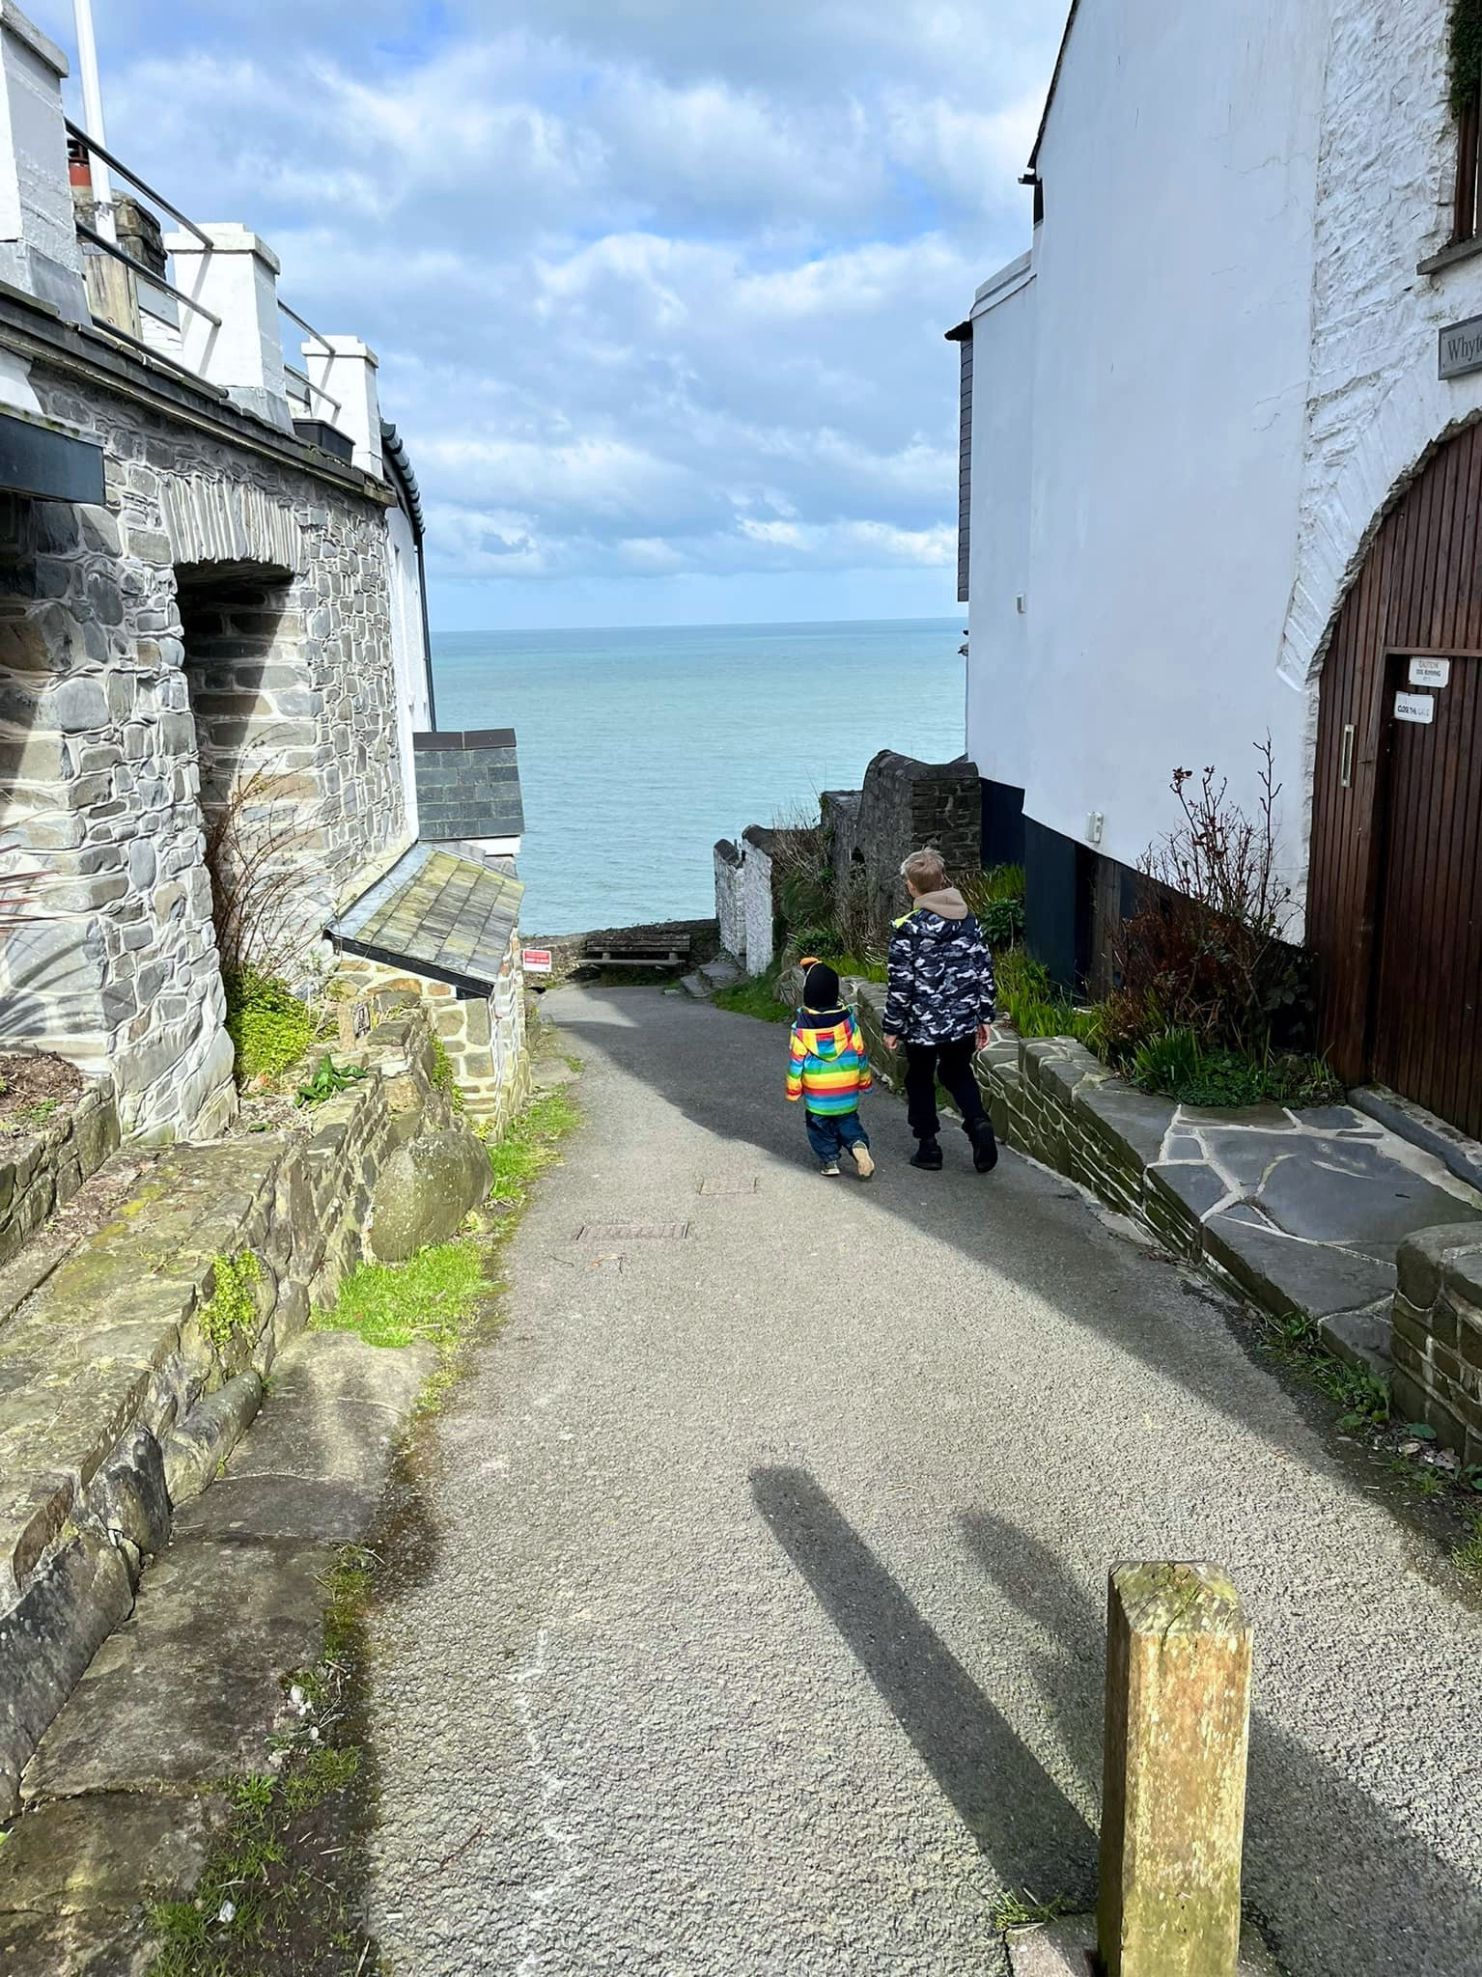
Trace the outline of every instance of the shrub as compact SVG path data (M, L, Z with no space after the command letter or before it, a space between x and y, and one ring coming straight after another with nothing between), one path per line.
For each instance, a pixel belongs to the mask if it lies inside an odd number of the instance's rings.
M1206 766L1195 790L1193 771L1176 769L1171 783L1182 813L1182 822L1143 857L1139 910L1120 926L1113 951L1119 990L1125 996L1119 1028L1129 1042L1135 1039L1136 1012L1156 1010L1167 1028L1191 1030L1205 1048L1221 1048L1264 1061L1274 1050L1305 1041L1311 1018L1310 957L1283 938L1291 916L1291 895L1277 868L1275 814L1278 795L1269 738L1260 746L1260 803L1254 820L1229 799L1227 783Z
M1020 1035L1027 1038L1066 1036L1092 1043L1095 1035L1095 1012L1081 1009L1053 987L1046 966L1017 946L998 958L995 968L1000 1009Z
M957 880L958 888L978 922L988 944L995 952L1011 947L1022 938L1025 926L1025 884L1023 868L1018 866L999 866L986 871L961 875Z
M282 979L250 968L222 972L227 1004L226 1028L236 1050L235 1077L240 1086L260 1076L277 1077L303 1056L313 1038L315 1026L311 1012Z

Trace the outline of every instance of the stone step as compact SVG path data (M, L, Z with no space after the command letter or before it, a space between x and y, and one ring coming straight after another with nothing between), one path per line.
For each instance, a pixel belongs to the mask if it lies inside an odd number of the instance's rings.
M50 1274L83 1241L95 1234L110 1218L157 1158L156 1152L132 1149L112 1155L30 1238L16 1255L0 1265L0 1332Z
M707 981L702 971L697 970L681 978L680 985L684 992L695 999L707 1000L714 994L714 985Z
M128 1913L142 1900L187 1895L199 1874L219 1781L269 1771L273 1738L290 1725L283 1679L314 1664L321 1653L325 1588L342 1543L366 1541L376 1528L401 1437L438 1359L432 1347L378 1350L351 1333L310 1332L295 1339L277 1359L269 1399L215 1486L175 1516L172 1539L142 1583L132 1617L105 1642L40 1743L23 1776L24 1812L0 1858L0 1953L5 1971L131 1967L126 1951L138 1932ZM55 1934L59 1891L68 1910L65 1940ZM146 1817L118 1820L120 1806L143 1808ZM80 1951L117 1959L90 1965Z
M723 956L702 965L697 972L710 986L712 990L731 985L741 979L741 972L734 962Z

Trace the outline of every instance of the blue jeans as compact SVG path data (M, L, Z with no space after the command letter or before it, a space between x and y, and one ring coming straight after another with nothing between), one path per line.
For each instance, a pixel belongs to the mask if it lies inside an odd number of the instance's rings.
M836 1162L841 1152L856 1145L869 1146L869 1140L857 1110L851 1112L822 1116L809 1110L806 1114L807 1135L814 1153L824 1162Z

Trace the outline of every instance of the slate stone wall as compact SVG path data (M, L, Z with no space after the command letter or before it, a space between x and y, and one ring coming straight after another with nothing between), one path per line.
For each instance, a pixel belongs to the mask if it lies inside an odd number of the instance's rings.
M982 787L976 767L968 761L929 765L884 749L871 760L860 792L829 792L822 799L822 818L829 835L836 893L842 898L850 888L860 897L873 924L883 931L910 903L898 868L911 852L931 845L941 852L950 874L971 873L981 870Z
M397 736L382 504L247 443L235 444L141 406L97 382L34 364L31 380L45 412L102 440L108 504L95 508L6 498L0 505L0 871L24 877L45 910L5 941L0 976L10 1038L56 1049L89 1073L114 1075L123 1131L161 1139L218 1131L235 1105L203 839L195 693L208 765L218 780L266 755L304 825L290 850L296 919L305 944L314 940L358 871L408 834ZM224 584L235 604L195 621L203 646L191 672L177 576L196 585Z
M331 1305L346 1272L362 1260L386 1206L382 1182L409 1142L445 1137L454 1127L447 1094L436 1084L430 1026L415 1009L380 1023L352 1056L372 1074L281 1132L165 1151L107 1225L64 1257L16 1313L0 1308L0 1477L0 1819L16 1811L22 1767L104 1639L127 1616L145 1559L168 1541L173 1512L207 1486L257 1406L277 1352L306 1324L311 1307ZM218 1258L238 1263L247 1254L247 1308L223 1334L212 1313L223 1282ZM476 1198L446 1204L455 1223Z
M501 1132L529 1093L529 1067L520 933L514 930L497 985L487 997L460 996L451 985L357 956L341 955L337 977L361 994L415 997L426 1006L427 1016L450 1061L453 1077L469 1116L483 1129Z
M1459 1453L1464 1464L1482 1464L1482 1244L1475 1223L1429 1229L1402 1243L1398 1256L1399 1281L1393 1304L1391 1350L1394 1363L1393 1381L1396 1410L1402 1419L1427 1422L1443 1444Z
M33 1131L0 1138L0 1265L9 1260L56 1209L64 1205L119 1145L120 1137L117 1102L111 1081L105 1078L88 1087L73 1104L64 1106Z

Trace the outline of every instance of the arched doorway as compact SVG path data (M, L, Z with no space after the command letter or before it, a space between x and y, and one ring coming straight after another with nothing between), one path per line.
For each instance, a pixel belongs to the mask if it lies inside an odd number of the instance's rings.
M1482 426L1472 426L1441 446L1383 521L1340 610L1322 673L1307 934L1322 963L1322 1029L1335 1068L1350 1083L1373 1081L1389 1086L1469 1133L1482 1133Z

